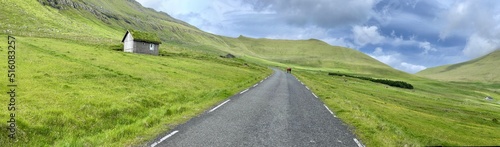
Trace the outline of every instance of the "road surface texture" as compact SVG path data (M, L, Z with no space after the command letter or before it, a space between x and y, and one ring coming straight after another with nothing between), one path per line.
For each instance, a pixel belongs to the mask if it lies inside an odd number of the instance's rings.
M223 102L200 116L192 119L186 123L178 126L169 132L159 137L150 143L150 147L161 147L165 146L180 147L200 147L225 146L229 147L242 146L283 146L287 147L292 146L302 147L309 146L326 146L339 147L346 146L353 147L362 146L345 124L334 115L311 91L291 74L285 73L281 70L273 69L275 73L259 83L245 90Z

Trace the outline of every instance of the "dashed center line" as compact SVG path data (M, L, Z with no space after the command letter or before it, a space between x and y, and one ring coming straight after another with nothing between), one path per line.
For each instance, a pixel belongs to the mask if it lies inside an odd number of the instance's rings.
M179 132L177 129L176 131L174 131L160 139L159 141L152 144L151 145L150 147L154 147L163 141Z
M229 99L225 101L214 108L209 111L208 113L209 113L215 110L220 107L226 103L230 101L230 99Z

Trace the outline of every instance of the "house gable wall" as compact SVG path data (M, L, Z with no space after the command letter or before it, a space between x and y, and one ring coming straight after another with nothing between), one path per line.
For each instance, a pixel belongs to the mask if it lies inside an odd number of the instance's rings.
M124 52L134 52L134 45L133 36L131 35L132 34L127 32L127 34L123 42L124 42Z

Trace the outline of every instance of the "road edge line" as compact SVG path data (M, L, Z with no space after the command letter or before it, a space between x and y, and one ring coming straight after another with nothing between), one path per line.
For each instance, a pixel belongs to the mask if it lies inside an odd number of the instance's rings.
M214 108L209 111L208 113L215 111L217 109L223 105L230 101L230 99L229 99L225 101Z
M314 97L318 98L318 96L313 93L312 93Z
M332 115L333 113L326 105L325 103L324 106Z
M243 91L238 94L242 94L248 91L250 89L247 89Z
M358 146L359 147L365 147L360 143L361 142L357 140L359 139L354 138L353 139L356 143Z
M174 135L180 131L176 130L174 131L160 139L159 141L155 142L153 144L152 143L150 147L154 147L162 142L168 138Z
M326 105L325 103L324 106L336 119L337 117Z

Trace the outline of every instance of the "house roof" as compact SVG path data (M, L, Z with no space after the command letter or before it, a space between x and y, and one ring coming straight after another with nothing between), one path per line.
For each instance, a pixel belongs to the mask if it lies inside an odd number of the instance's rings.
M129 29L126 33L122 40L123 43L125 39L129 32L133 37L134 41L146 42L150 43L161 44L161 41L156 34L144 32L135 30Z

